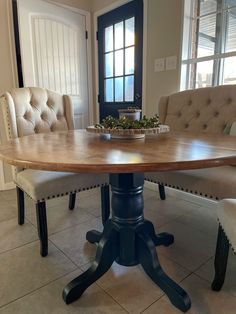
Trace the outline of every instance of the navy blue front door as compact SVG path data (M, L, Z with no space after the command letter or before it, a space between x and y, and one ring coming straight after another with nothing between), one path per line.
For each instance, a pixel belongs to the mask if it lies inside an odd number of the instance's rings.
M143 39L143 0L134 0L126 4L101 16L98 17L98 32L99 88L99 94L98 98L99 106L100 120L109 115L118 116L118 109L130 107L137 107L141 109L142 105L142 61Z

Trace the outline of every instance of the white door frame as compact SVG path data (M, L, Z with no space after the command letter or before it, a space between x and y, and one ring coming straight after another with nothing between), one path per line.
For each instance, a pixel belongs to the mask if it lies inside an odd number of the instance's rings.
M107 6L102 9L95 12L94 13L94 45L95 49L94 50L95 80L96 115L96 123L99 123L99 104L97 100L97 96L99 93L99 86L98 63L98 52L97 33L97 29L98 27L97 22L97 18L102 15L114 9L127 3L133 1L131 0L119 0ZM142 114L145 115L146 113L146 80L147 72L146 74L147 68L147 25L148 5L148 1L150 0L143 0L144 7L143 10L143 65L142 72L143 70L142 77Z

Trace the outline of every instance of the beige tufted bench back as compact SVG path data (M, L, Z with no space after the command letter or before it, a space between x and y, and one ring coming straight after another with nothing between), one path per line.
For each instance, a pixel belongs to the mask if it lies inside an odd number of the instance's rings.
M167 97L161 97L159 104L159 114L161 123L169 125L171 130L182 131L191 131L215 133L223 133L227 123L236 121L236 85L226 85L224 86L210 87L184 91L173 94Z
M10 92L6 92L4 96L5 98L4 114L7 121L8 130L8 138L20 137L37 133L46 133L50 132L74 129L73 114L73 108L69 96L63 96L55 92L46 89L35 87L31 87L29 88L20 88L14 89Z

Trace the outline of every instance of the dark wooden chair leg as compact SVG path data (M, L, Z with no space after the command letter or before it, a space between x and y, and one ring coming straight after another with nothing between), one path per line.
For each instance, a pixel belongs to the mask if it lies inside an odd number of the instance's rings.
M75 205L76 197L76 193L70 193L69 198L69 209L72 210L74 209Z
M19 225L23 225L24 223L25 210L24 197L24 191L22 190L18 187L16 187L17 197L18 214L18 223Z
M48 252L48 237L47 226L46 207L46 203L44 202L40 202L36 204L36 213L37 219L38 233L40 241L40 253L42 257L43 257L47 256Z
M219 225L217 241L215 257L214 265L215 267L215 276L211 286L213 291L220 291L223 285L225 278L229 249L229 242L221 226L222 225Z
M108 219L110 215L110 202L109 189L109 185L106 185L101 187L101 200L102 214L102 218L103 226L105 223Z
M159 190L160 199L163 200L167 199L166 198L165 191L165 186L161 184L158 184Z

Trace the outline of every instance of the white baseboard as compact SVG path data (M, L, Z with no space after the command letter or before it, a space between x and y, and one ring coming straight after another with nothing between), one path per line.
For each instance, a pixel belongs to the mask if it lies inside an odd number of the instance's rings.
M167 187L165 187L165 192L167 196L177 197L177 198L190 202L198 204L199 206L214 207L216 206L217 202L218 201L208 199L200 196L189 193L179 190ZM152 182L146 181L144 186L149 189L154 191L158 191L158 184Z

